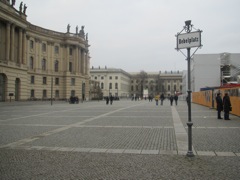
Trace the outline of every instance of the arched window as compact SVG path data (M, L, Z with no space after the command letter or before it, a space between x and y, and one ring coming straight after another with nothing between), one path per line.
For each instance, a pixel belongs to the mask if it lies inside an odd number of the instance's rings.
M59 63L57 59L54 64L54 68L55 72L58 72L59 68Z
M101 89L104 89L104 83L101 83Z

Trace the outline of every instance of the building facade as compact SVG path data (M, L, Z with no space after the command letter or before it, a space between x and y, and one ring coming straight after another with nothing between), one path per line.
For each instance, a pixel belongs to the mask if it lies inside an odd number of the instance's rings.
M96 86L96 82L93 86L91 96L93 97L97 97L100 95L96 95L96 92L102 93L102 98L110 95L117 96L121 98L135 97L144 98L150 96L154 97L156 95L163 94L167 96L175 94L182 94L182 72L177 71L177 72L170 71L170 72L164 71L166 72L143 72L145 71L137 72L133 72L127 73L121 69L111 68L104 67L106 68L96 68L92 67L90 70L91 78L91 82L98 81L101 92L100 92Z
M201 88L220 86L229 83L237 83L237 79L240 74L240 54L238 53L221 53L219 54L195 54L191 62L191 89L193 92L197 92L201 90ZM182 78L187 78L187 76L186 76Z
M122 98L128 98L130 94L130 83L131 75L123 70L122 69L110 68L104 67L106 68L99 68L101 67L96 68L92 67L90 70L91 78L92 81L98 81L101 91L103 97L105 97L111 95Z
M176 71L178 72L171 71L159 72L153 73L155 72L146 72L142 71L139 73L131 73L132 77L131 78L131 96L134 97L146 98L149 96L155 97L153 96L159 95L163 93L165 96L169 96L175 94L181 94L182 92L182 72Z
M47 99L51 98L58 99L66 99L72 96L77 96L81 99L86 99L89 95L89 67L90 61L88 39L87 34L85 35L83 25L80 31L76 28L76 33L70 33L70 26L68 25L66 33L63 33L50 30L34 25L27 21L26 8L19 7L19 10L15 9L13 2L10 5L10 2L5 0L0 0L0 101L8 101L10 98L15 100L40 99Z

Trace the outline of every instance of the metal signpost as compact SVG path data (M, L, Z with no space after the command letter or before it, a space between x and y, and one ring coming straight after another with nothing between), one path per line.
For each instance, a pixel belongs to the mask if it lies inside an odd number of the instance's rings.
M186 155L189 157L193 157L194 155L192 149L192 126L193 124L191 118L191 69L190 71L191 58L198 49L198 48L202 46L201 41L201 35L202 31L200 30L199 29L194 32L191 32L193 27L192 23L191 25L191 20L187 20L189 21L185 21L185 25L182 30L181 32L176 35L177 39L177 45L176 50L180 51L187 59L186 59L188 63L188 96L187 100L188 108L188 120L187 124L188 128L188 151ZM190 52L190 51L192 47L198 47L192 55L191 57ZM182 49L187 49L187 56L180 50ZM182 33L185 29L186 33Z

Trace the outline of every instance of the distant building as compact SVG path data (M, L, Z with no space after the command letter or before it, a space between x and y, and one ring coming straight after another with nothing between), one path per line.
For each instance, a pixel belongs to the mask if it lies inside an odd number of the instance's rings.
M152 96L153 97L162 93L166 96L172 95L175 94L181 94L182 92L182 72L178 71L152 72L146 72L142 71L138 73L131 73L132 77L131 78L131 96L135 96L143 98L147 95L143 94L144 90L148 90L148 96Z
M143 72L145 71L138 72L134 72L128 73L121 69L111 68L96 68L92 67L90 70L91 78L92 81L99 81L100 88L102 92L104 97L109 95L118 96L121 98L126 98L134 96L144 98L150 96L154 96L158 94L163 93L167 96L171 94L181 93L182 89L182 72L177 71L177 72L170 71L170 72L165 71L164 73L160 72ZM144 92L147 93L148 94L144 94Z
M103 97L105 97L111 95L118 97L125 98L129 97L130 93L130 81L131 75L123 70L122 69L112 68L106 68L108 67L100 68L101 67L96 68L92 67L90 70L91 78L91 80L99 81L100 88L102 92Z
M71 96L79 96L80 99L86 99L89 95L89 65L90 63L88 39L84 32L83 25L80 32L70 33L70 25L67 26L67 32L63 33L50 30L34 25L27 21L26 10L26 5L22 10L22 6L18 10L14 8L14 5L10 5L10 2L5 0L0 0L0 101L8 101L11 95L12 100L43 99L48 99L52 97L56 99L65 99Z

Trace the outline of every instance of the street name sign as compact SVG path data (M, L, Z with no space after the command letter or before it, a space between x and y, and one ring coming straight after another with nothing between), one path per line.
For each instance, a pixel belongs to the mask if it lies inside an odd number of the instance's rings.
M179 34L177 36L177 48L175 49L179 50L177 49L182 49L196 47L200 47L201 45L201 32L203 31L195 31L195 32Z

